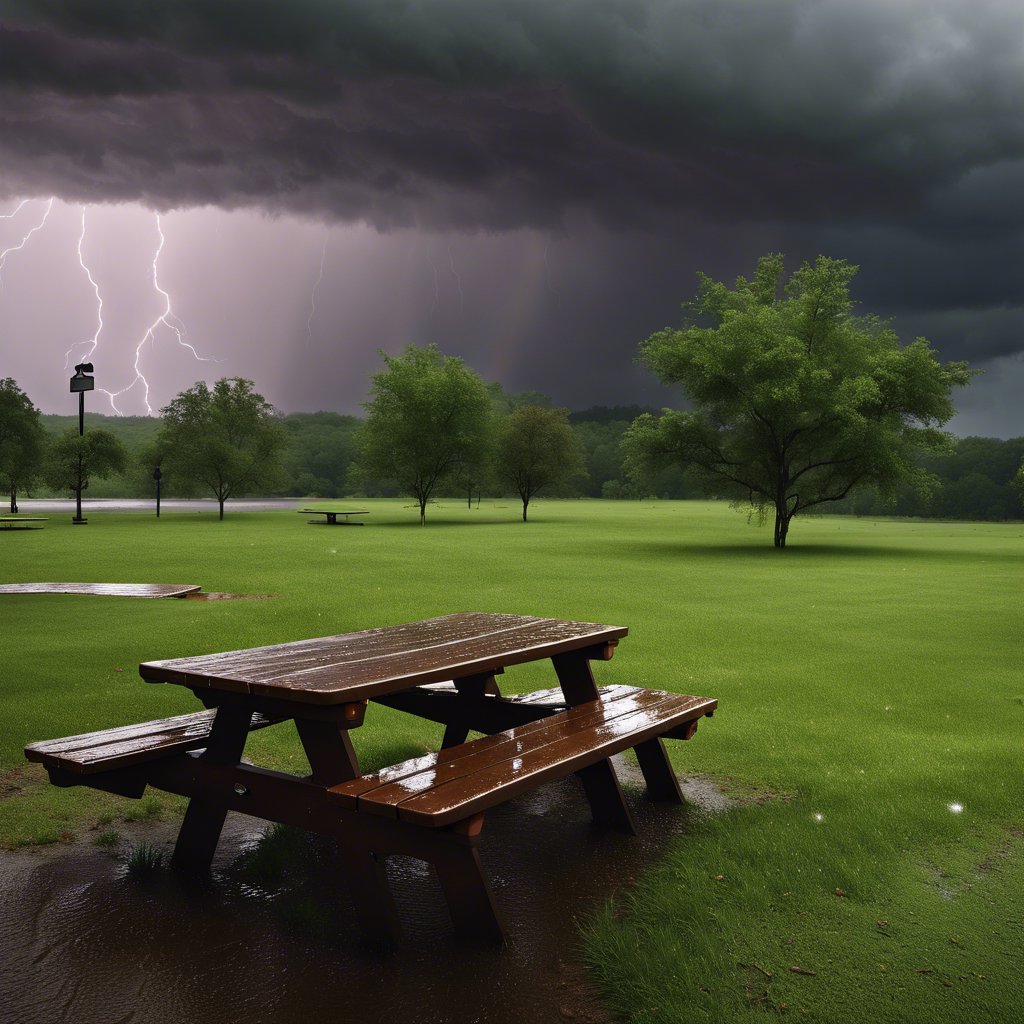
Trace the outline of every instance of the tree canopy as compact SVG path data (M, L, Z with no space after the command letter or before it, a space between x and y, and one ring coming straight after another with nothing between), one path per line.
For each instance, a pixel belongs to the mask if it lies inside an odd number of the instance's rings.
M359 437L359 466L365 476L394 478L403 492L417 499L421 526L425 521L427 504L440 485L454 479L464 467L480 465L487 445L492 407L491 395L479 377L458 358L443 355L434 343L426 347L408 346L399 357L382 353L386 368L372 376L371 399L365 405L368 416Z
M45 448L45 432L41 422L40 412L12 378L0 379L0 483L9 496L11 513L17 513L17 492L28 487L33 477L41 470Z
M527 522L527 508L533 496L554 484L564 484L585 474L580 441L568 422L569 410L535 405L518 405L502 423L496 450L496 463L498 474L516 488L522 502L522 520Z
M253 382L242 378L221 378L210 388L202 380L179 394L162 410L163 422L157 445L162 469L174 480L194 482L213 493L219 504L220 520L224 517L225 500L257 491L272 492L282 480L280 454L285 442L285 434L275 410L253 387Z
M123 443L111 432L100 429L93 429L80 436L77 427L68 427L53 440L47 452L44 467L44 477L54 490L61 492L76 492L80 484L82 492L87 490L91 476L103 477L124 472L128 465L129 453Z
M774 546L784 548L792 517L869 485L886 494L904 480L926 487L928 478L914 459L921 450L946 451L952 438L939 429L953 415L952 388L968 384L971 374L964 362L939 363L925 338L917 338L905 347L889 325L873 315L855 316L848 288L858 268L842 260L819 256L813 264L805 262L783 286L783 255L773 254L760 258L752 281L739 277L732 288L701 273L697 298L684 305L684 326L657 332L641 343L641 359L663 382L679 385L693 405L692 411L666 411L659 417L643 415L634 422L625 441L632 473L641 477L674 462L695 468L708 492L727 496L765 516L775 513Z

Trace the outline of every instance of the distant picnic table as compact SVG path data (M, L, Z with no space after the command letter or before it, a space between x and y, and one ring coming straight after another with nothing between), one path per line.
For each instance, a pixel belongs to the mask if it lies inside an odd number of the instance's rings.
M143 663L139 673L147 681L188 687L208 710L71 737L32 743L24 749L29 760L43 763L56 786L85 785L139 799L148 785L190 797L171 864L200 873L209 869L228 810L321 833L338 841L341 867L339 882L347 882L363 929L374 939L390 944L398 934L398 920L383 861L390 855L410 856L433 864L458 933L495 940L503 936L500 914L480 861L479 842L486 811L544 783L576 773L597 824L628 832L636 830L609 757L628 748L634 749L650 798L679 803L683 796L661 740L692 738L699 720L715 711L717 700L623 684L598 688L589 663L610 658L627 627L519 615L468 612L399 625L244 650ZM363 775L349 734L366 720L371 701L445 725L442 749ZM312 773L303 777L259 767L241 760L249 731L293 720ZM496 679L507 667L550 658L558 686L528 694L502 697ZM470 729L486 735L467 741Z
M301 514L310 515L326 515L326 525L365 525L361 522L349 520L350 516L364 516L369 514L369 510L342 510L308 509L295 510ZM324 525L318 520L308 520L311 524ZM345 517L341 522L337 521L339 516Z
M0 528L7 529L15 529L19 528L28 529L39 529L42 527L33 527L24 524L36 523L40 523L48 521L48 517L20 515L2 515L0 518Z

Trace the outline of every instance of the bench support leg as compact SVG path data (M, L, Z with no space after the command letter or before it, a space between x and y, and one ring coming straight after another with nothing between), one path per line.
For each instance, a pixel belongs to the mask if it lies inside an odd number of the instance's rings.
M647 786L647 794L652 800L669 802L681 804L685 802L677 778L660 737L656 737L637 745L634 749Z
M173 867L194 873L208 872L213 859L227 813L227 803L194 797L190 801L177 840L171 862ZM240 760L248 734L253 712L225 706L219 708L212 724L207 747L202 756L204 760L219 764L235 764Z
M387 876L384 858L367 850L349 847L342 843L340 851L358 919L365 934L372 944L385 947L394 946L400 938L401 930L399 919Z
M576 773L582 782L592 811L593 818L596 824L633 834L637 833L611 761L605 759L583 769Z
M482 868L478 850L475 846L455 847L434 858L433 863L445 897L456 932L459 936L494 942L503 942L504 935L497 907Z

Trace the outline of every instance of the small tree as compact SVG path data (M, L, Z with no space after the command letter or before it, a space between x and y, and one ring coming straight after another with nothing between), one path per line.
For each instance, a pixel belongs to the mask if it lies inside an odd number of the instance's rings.
M696 468L706 489L775 517L774 546L784 549L792 517L823 503L840 500L859 487L873 486L885 494L907 479L926 487L928 477L915 462L920 450L947 451L952 438L938 428L954 414L951 390L967 384L971 375L965 362L939 363L924 337L902 347L894 331L874 316L854 317L848 287L858 268L840 260L819 257L813 265L805 263L781 290L784 257L774 254L761 258L752 281L740 277L732 289L701 274L697 298L683 307L688 313L682 329L664 329L641 343L641 358L664 382L680 385L695 407L691 412L665 411L661 417L642 415L632 425L625 441L631 470L638 478L673 462Z
M502 424L497 446L496 462L498 474L516 488L522 501L522 520L527 521L528 502L541 490L557 484L568 484L576 478L585 475L580 442L568 421L568 410L547 408L536 405L521 405L516 407Z
M1011 486L1015 491L1021 505L1024 506L1024 459L1011 481Z
M10 510L12 514L17 513L17 492L28 487L32 479L41 469L45 451L46 438L39 411L12 378L0 379L0 482L10 498Z
M76 493L80 484L83 493L88 487L92 476L103 477L123 473L128 465L129 453L123 443L111 432L100 429L92 429L80 436L76 427L68 427L52 441L47 452L44 467L44 476L48 484L56 491Z
M163 426L157 442L163 457L161 465L169 469L175 480L193 482L213 493L219 504L219 518L223 521L225 501L231 497L239 497L258 489L273 490L282 478L280 454L285 442L285 435L275 408L253 389L253 382L242 378L221 378L211 388L201 381L182 392L163 410Z
M372 376L371 399L365 406L369 415L359 435L359 469L363 476L396 479L403 493L413 496L419 505L420 525L424 525L426 505L441 484L456 478L461 469L478 465L486 448L491 416L491 398L481 379L458 358L444 356L433 343L425 348L410 346L397 358L382 353L386 369Z

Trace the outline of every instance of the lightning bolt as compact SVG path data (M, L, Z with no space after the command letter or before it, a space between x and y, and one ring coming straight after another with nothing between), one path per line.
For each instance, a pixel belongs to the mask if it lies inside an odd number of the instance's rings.
M461 277L456 269L450 243L447 246L447 250L451 272L456 281L459 295L460 313L464 312L464 296Z
M113 393L107 392L111 406L117 415L123 415L117 404L116 399L125 394L141 383L147 415L153 415L153 409L149 401L150 385L141 368L140 363L143 348L147 341L155 345L157 328L163 326L173 332L180 346L189 350L197 361L220 361L210 357L201 356L191 344L185 340L185 324L173 313L171 297L168 292L160 286L158 274L158 264L165 242L160 215L156 213L156 225L159 241L152 260L152 275L153 287L164 300L164 309L148 327L136 347L133 365L134 375L132 380L123 388Z
M0 214L0 219L10 219L17 215L20 211L29 201L28 199L22 199L14 210L8 214Z
M307 328L308 344L312 345L312 323L316 310L315 302L316 296L319 286L323 279L328 236L325 230L323 241L321 257L319 269L319 274L311 292L310 301L310 309L307 321Z
M2 274L8 256L12 253L22 250L33 235L39 231L46 223L52 209L55 198L50 196L42 217L39 222L26 233L18 244L10 246L0 252L0 283L2 283ZM9 219L17 214L29 200L23 200L11 214L5 215L4 219Z
M76 342L65 352L65 370L69 365L71 356L76 347L89 345L88 352L83 352L83 358L91 357L98 345L99 336L104 326L102 314L103 302L98 285L92 275L90 268L86 265L83 254L83 247L86 235L86 210L83 206L81 217L81 229L77 246L77 254L79 263L86 275L96 297L97 307L97 326L92 338L85 341ZM109 396L110 392L103 391Z

